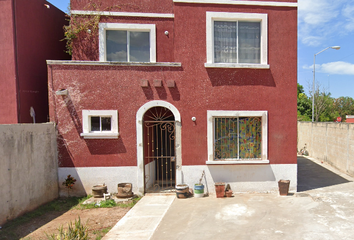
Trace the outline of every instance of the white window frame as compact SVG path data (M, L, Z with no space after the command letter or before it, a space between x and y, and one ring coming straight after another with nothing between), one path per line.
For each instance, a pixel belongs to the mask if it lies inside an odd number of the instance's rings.
M206 39L207 61L204 67L217 68L252 68L269 69L268 60L268 24L267 20L268 18L268 14L262 13L242 13L220 12L206 12ZM261 42L260 46L261 50L260 57L260 63L255 64L253 63L214 63L214 21L246 21L261 22Z
M118 138L119 134L118 129L118 111L116 110L82 110L82 123L83 131L84 132L79 135L87 139L114 139ZM91 117L111 117L111 131L91 131Z
M216 165L225 164L254 164L261 163L259 164L269 163L268 156L268 111L234 111L212 110L207 110L207 133L208 155L208 159L205 164L218 164ZM261 145L262 151L260 160L256 159L222 160L214 160L214 132L215 118L219 118L221 117L252 117L261 117L262 121L262 140Z
M155 24L135 24L115 23L99 23L99 61L107 62L106 49L106 30L116 30L131 31L135 31L150 32L150 62L155 63L156 61L156 28Z

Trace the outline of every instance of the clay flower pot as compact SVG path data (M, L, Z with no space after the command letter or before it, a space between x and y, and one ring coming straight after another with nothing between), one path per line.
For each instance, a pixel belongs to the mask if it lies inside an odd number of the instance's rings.
M217 198L223 198L225 195L225 183L219 182L220 183L215 183L215 187L216 195Z
M290 180L279 180L278 182L279 192L281 196L287 196L288 194L290 182Z

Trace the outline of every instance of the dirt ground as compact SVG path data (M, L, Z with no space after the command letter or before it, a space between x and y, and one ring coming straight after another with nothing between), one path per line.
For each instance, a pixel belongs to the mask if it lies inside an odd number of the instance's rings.
M118 207L106 208L78 209L74 209L66 211L50 211L38 217L34 217L29 221L16 227L9 235L4 228L0 230L0 239L4 239L8 240L17 239L33 240L42 239L47 239L46 234L51 235L54 233L57 234L59 226L63 226L63 229L67 229L68 223L72 222L73 223L80 218L81 219L81 223L87 226L89 234L89 239L93 239L100 240L130 209L130 207Z
M54 218L48 214L37 219L33 219L33 222L24 225L18 228L19 232L24 232L29 233L22 238L27 239L47 239L46 233L50 235L53 233L57 233L58 229L61 225L65 228L69 222L73 222L80 217L82 223L88 227L89 231L89 239L96 239L99 235L103 236L105 233L102 232L105 228L107 231L115 225L129 210L128 208L113 207L115 208L99 208L79 210L70 210L61 215Z

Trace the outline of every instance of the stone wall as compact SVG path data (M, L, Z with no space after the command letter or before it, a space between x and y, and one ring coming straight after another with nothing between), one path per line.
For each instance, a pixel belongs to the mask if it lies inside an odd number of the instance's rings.
M50 123L44 124L27 124L5 125L0 125L0 197L0 224L15 218L44 204L58 197L58 174L56 132L54 124Z
M350 123L324 123L298 122L298 150L302 149L306 143L307 150L310 156L328 163L339 170L352 176L354 176L354 124Z

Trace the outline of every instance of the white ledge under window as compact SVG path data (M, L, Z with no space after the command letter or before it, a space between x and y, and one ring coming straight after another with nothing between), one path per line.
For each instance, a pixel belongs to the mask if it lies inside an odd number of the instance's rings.
M215 160L213 161L206 161L206 164L209 165L232 165L243 164L241 165L250 164L269 164L269 160L237 160L231 161L229 160L225 161L219 160Z
M124 62L104 61L86 61L72 60L68 61L56 60L47 60L47 64L50 65L75 65L102 66L138 66L145 67L149 66L156 67L181 67L182 65L181 63L177 62Z
M269 64L246 64L228 63L205 63L205 68L242 68L259 69L268 69L270 68Z
M90 132L92 133L81 133L80 136L84 137L86 139L117 139L119 137L119 133L96 133Z

